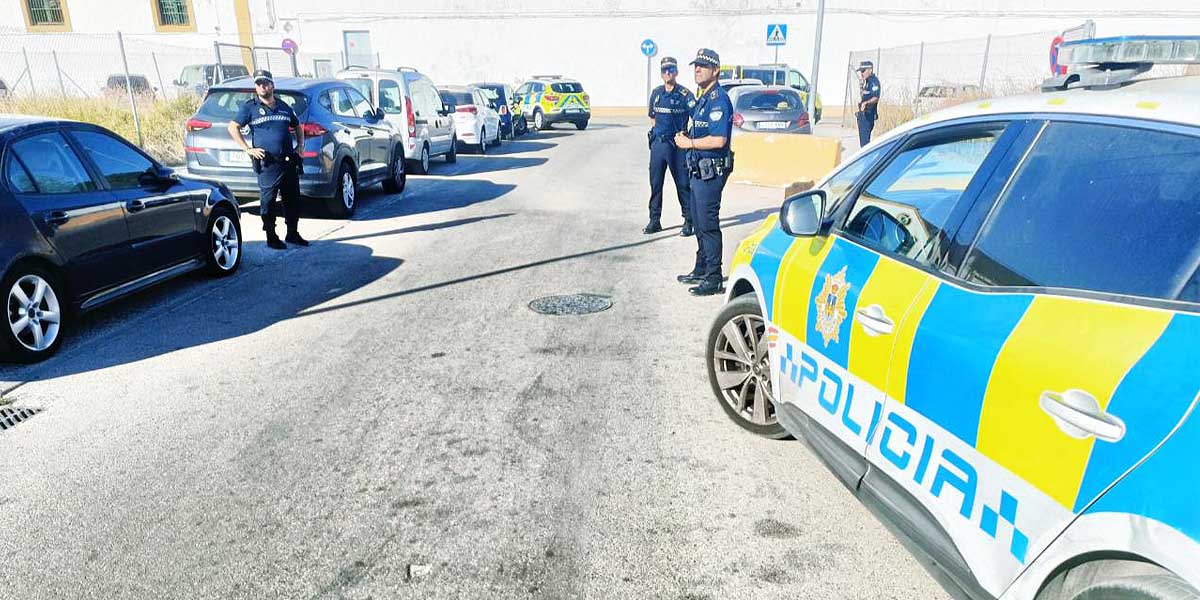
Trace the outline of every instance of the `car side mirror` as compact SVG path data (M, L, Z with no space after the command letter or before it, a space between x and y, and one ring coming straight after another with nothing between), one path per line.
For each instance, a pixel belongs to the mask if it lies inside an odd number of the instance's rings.
M451 104L443 102L439 114L442 116L447 116L455 111L455 106Z
M170 172L156 166L152 166L138 176L138 181L140 186L144 188L161 191L171 187L178 181Z
M821 229L826 201L826 194L824 190L814 190L794 195L786 199L781 207L779 221L784 232L794 237L809 237L817 235Z

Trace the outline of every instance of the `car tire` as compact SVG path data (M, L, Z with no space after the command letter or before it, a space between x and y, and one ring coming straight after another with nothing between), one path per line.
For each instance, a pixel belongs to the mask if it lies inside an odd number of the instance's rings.
M515 136L522 136L527 133L528 125L523 113L518 120L514 124L514 132Z
M1179 577L1154 564L1130 560L1100 560L1085 563L1061 572L1051 578L1036 596L1036 600L1200 600L1200 592Z
M448 151L445 155L445 162L449 164L456 163L457 159L457 150L458 142L456 138L453 138Z
M576 125L577 130L584 130L586 129L588 125L588 121L584 120L586 121L583 121L575 122L575 127Z
M493 143L493 147L498 147L502 145L502 142L503 138L502 133L498 133L496 138Z
M233 209L223 205L219 205L213 209L206 229L208 241L206 257L206 270L209 275L215 277L225 277L234 274L240 267L242 256L242 241L240 221Z
M53 273L39 266L28 263L22 263L15 266L4 278L0 285L6 300L6 311L7 325L0 334L0 346L6 359L21 363L33 363L47 359L58 351L69 327L69 302L59 278Z
M413 161L413 173L419 175L427 175L430 170L430 158L429 149L427 144L423 144L420 156L417 161Z
M406 186L407 173L403 150L397 146L394 152L393 165L388 178L384 180L382 184L384 191L390 194L398 194L403 192ZM427 149L423 151L423 159L428 163L428 154Z
M476 152L480 155L485 155L487 151L488 144L486 140L486 129L481 129L478 137L479 141L477 145Z
M536 109L534 113L534 121L533 125L535 130L542 131L550 128L550 124L545 122L544 114L540 109Z
M769 354L767 350L767 329L756 295L746 294L735 299L722 309L711 326L707 344L706 361L710 384L717 401L728 416L741 427L759 436L771 439L784 439L791 436L778 421L776 412L777 396L772 386Z
M354 171L344 162L340 167L334 182L335 189L334 196L326 202L331 215L337 218L350 218L354 213L357 206L357 182Z

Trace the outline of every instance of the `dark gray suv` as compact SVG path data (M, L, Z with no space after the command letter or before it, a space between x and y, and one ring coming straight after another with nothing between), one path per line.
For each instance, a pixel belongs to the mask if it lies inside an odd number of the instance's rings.
M300 150L304 163L300 182L302 195L324 201L330 212L339 217L351 216L356 208L357 190L380 182L388 193L401 193L407 181L401 135L360 92L341 80L280 78L275 80L278 97L292 106L300 119L305 136L305 147ZM239 109L253 94L253 83L248 77L213 85L197 114L188 120L185 144L188 176L226 184L238 197L258 199L259 190L249 157L231 139L226 128Z

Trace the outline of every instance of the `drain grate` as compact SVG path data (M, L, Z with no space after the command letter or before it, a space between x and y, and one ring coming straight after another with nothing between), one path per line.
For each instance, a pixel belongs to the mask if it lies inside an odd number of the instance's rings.
M610 297L596 294L582 293L578 294L548 296L536 299L529 303L529 308L538 313L548 315L580 315L600 312L612 307L613 302Z
M10 429L32 417L42 411L42 409L36 408L22 408L4 407L0 409L0 431Z

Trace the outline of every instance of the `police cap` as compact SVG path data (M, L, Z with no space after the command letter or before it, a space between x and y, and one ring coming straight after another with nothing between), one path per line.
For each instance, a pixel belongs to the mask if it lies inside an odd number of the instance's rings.
M677 60L673 57L668 56L663 58L660 62L660 67L663 71L669 68L673 69L677 69L678 65Z
M856 70L859 71L863 71L869 69L873 69L873 62L868 60L862 61Z
M256 84L259 83L266 82L273 83L273 77L272 73L268 70L259 69L253 72L253 80Z
M689 64L716 68L720 68L720 61L718 53L712 49L702 48L697 53L696 58Z

